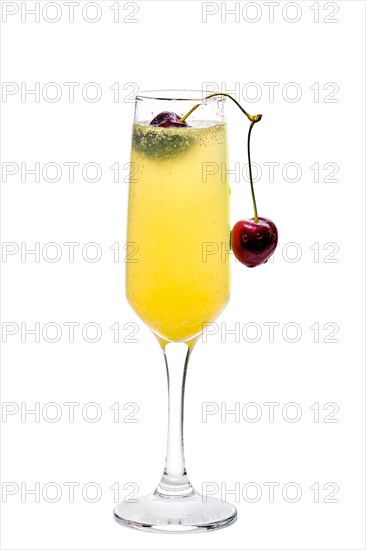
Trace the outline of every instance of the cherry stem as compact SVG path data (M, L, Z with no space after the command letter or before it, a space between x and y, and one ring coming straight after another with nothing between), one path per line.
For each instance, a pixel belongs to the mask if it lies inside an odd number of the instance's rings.
M253 183L252 172L251 162L250 151L250 140L252 129L256 121L252 121L250 125L248 133L247 146L248 163L249 169L249 173L251 192L254 211L254 223L258 223L258 215L256 202Z
M258 224L258 215L256 202L253 183L251 162L250 151L250 140L252 129L255 123L261 120L262 116L261 114L255 115L251 115L245 111L245 110L235 98L230 95L226 93L214 93L205 97L203 101L211 98L217 96L222 96L227 97L233 101L246 116L249 120L251 122L248 133L247 146L247 150L250 182L251 192L254 211L254 222ZM183 122L203 103L199 103L192 107L184 116L179 119L180 122Z

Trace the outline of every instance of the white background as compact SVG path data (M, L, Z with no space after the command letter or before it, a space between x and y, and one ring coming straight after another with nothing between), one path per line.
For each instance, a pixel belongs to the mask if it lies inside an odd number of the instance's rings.
M3 243L10 255L3 255L3 340L2 397L6 414L2 418L2 547L8 549L160 549L193 547L203 549L364 549L364 366L363 362L364 192L364 2L276 2L272 23L269 2L237 2L237 16L224 13L236 3L162 1L120 2L117 22L117 2L101 1L82 10L88 2L81 0L70 23L70 9L64 2L40 3L40 22L24 10L34 8L35 2L2 2L2 79L6 87L2 97L3 169L9 174L2 186ZM110 487L120 487L120 501L137 485L139 496L153 489L162 471L166 436L166 381L162 357L156 341L130 309L124 296L124 254L127 188L125 164L129 161L133 103L128 99L136 89L201 88L213 82L218 90L233 91L249 112L265 114L253 133L253 159L263 171L256 185L259 213L276 221L281 241L273 262L252 270L232 261L232 300L218 321L217 331L195 346L187 379L185 441L187 464L191 480L200 491L204 482L216 483L218 497L236 486L240 494L226 495L238 508L238 522L226 530L194 536L149 534L125 529L112 520L115 493ZM246 121L231 103L227 106L230 130L230 164L245 167ZM232 179L232 222L252 215L248 181ZM52 182L52 166L43 178L41 169L52 161L63 169L59 181ZM83 165L97 162L103 173L93 184L93 168L83 176ZM217 403L217 413L202 419L204 403ZM85 324L96 323L102 332L98 343L87 342L96 334ZM96 250L84 245L97 242L103 254L99 262L90 262ZM31 168L40 163L40 182L20 168ZM20 254L40 243L40 258ZM23 331L33 327L40 323L40 341ZM79 243L72 263L65 242ZM67 322L76 322L74 343L69 342ZM120 163L120 182L113 182L113 163ZM55 250L46 243L56 243L63 256L52 264ZM73 102L65 82L78 82ZM103 95L93 103L95 89L85 85L96 82ZM40 84L40 97L20 94ZM76 482L74 502L69 502L68 482ZM66 162L78 162L72 183ZM70 422L67 402L75 402L75 420ZM279 162L271 182L267 162ZM120 326L120 341L115 343L111 325ZM238 405L240 416L219 416ZM278 483L271 503L267 482ZM112 244L119 243L121 257L115 262ZM39 421L24 410L40 407ZM272 343L269 338L269 322L277 323ZM39 502L25 490L39 487ZM271 423L268 402L278 403ZM56 343L49 342L58 326L62 332ZM119 423L110 407L119 402ZM119 82L119 97L109 88ZM202 20L205 9L217 12ZM294 486L302 493L294 503ZM132 329L136 342L126 341ZM255 488L263 491L253 503ZM239 334L224 334L236 326ZM100 421L90 421L99 409ZM315 487L319 487L319 502L315 502Z

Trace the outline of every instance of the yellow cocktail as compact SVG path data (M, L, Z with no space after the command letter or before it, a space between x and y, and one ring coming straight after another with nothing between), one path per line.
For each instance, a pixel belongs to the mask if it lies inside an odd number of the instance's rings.
M127 297L130 304L142 320L157 334L169 341L187 341L201 332L205 323L214 321L229 301L229 256L222 252L229 248L230 231L229 222L229 186L221 167L226 165L226 124L196 123L192 128L162 128L139 124L134 124L131 162L132 166L129 196L128 223L128 242L131 248L131 257L127 256Z

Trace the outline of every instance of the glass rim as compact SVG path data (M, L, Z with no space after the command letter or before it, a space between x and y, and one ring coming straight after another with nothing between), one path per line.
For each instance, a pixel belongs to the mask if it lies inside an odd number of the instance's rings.
M211 98L205 99L207 95L210 95L210 92L199 90L175 89L170 89L168 90L148 90L140 91L136 94L135 99L137 101L151 100L166 101L191 101L200 102L221 101L225 101L225 96L216 96ZM183 95L186 95L186 97L178 97Z

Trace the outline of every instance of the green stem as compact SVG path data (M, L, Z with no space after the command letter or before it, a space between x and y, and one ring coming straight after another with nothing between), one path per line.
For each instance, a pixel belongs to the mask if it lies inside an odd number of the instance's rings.
M251 115L245 111L245 110L235 98L230 95L226 93L220 93L222 92L218 93L214 93L209 95L205 97L203 101L204 101L213 97L218 96L222 96L230 98L239 108L247 117L251 122L257 122L262 119L262 115ZM191 114L200 106L203 104L199 103L192 107L184 116L179 119L180 122L184 122L187 118Z
M230 95L226 93L214 93L205 97L203 101L211 98L217 96L222 96L227 97L233 101L251 122L248 133L247 148L248 161L251 192L254 211L254 222L258 224L258 215L256 202L253 183L251 162L250 153L250 142L251 132L253 127L255 123L261 120L262 116L261 114L255 115L251 115L245 111L245 110L235 98ZM179 119L180 122L184 122L202 103L199 103L192 107L184 116Z

